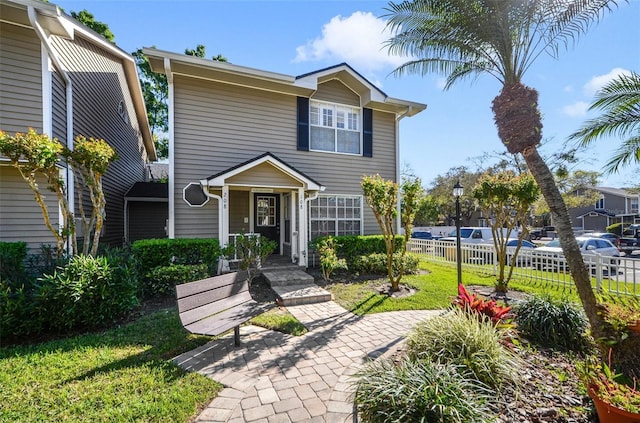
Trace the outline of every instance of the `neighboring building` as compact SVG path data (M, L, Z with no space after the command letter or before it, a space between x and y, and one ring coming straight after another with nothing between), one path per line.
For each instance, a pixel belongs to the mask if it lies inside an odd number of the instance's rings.
M278 242L277 253L290 257L293 262L306 267L309 240L319 235L366 234L380 233L378 223L364 200L360 183L363 175L379 173L385 179L399 181L399 124L402 118L414 115L425 109L426 105L389 97L346 64L342 64L296 77L148 48L143 50L148 57L154 71L166 74L169 82L169 211L168 234L170 238L193 237L218 237L225 245L236 233L259 233Z
M122 242L124 235L124 195L135 182L145 180L146 162L156 158L134 59L130 55L62 12L54 4L30 0L0 0L0 129L10 133L26 132L31 128L50 135L71 146L74 138L78 134L107 140L117 151L118 159L112 163L103 179L107 216L102 241L115 244ZM55 244L53 237L44 225L40 209L34 200L32 191L6 160L0 157L0 241L27 241L33 249L43 243ZM47 199L52 220L58 225L57 203L54 195L48 195ZM67 181L72 202L73 188L71 172L61 168L61 177Z
M630 224L640 222L639 205L639 195L631 193L623 189L604 187L590 187L589 189L599 193L599 197L593 205L582 207L572 208L569 211L574 229L582 231L605 231L607 226L617 223Z

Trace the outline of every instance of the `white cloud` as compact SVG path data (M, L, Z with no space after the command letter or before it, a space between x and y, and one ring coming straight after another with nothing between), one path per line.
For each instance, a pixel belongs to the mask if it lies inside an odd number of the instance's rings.
M573 86L571 85L569 85L564 87L564 92L570 93L573 92Z
M609 73L592 77L590 81L586 83L583 87L584 92L587 96L592 97L596 94L596 92L609 82L618 76L624 74L630 74L630 71L622 68L613 68Z
M565 106L564 106L562 110L563 113L571 117L582 117L586 115L589 107L588 103L581 101Z
M375 17L372 13L358 11L348 17L336 16L323 26L321 36L296 48L297 55L293 62L329 60L336 62L346 62L358 70L366 73L382 69L391 66L396 67L408 60L404 57L390 56L384 44L392 35L386 27L386 21Z
M443 77L437 79L436 85L438 89L444 90L444 89L446 85L447 79Z

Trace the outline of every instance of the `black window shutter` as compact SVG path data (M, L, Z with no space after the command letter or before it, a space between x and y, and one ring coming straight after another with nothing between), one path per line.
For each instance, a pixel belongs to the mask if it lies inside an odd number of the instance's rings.
M309 151L309 98L305 97L297 97L297 150Z
M363 157L373 157L373 126L372 109L367 108L363 108Z

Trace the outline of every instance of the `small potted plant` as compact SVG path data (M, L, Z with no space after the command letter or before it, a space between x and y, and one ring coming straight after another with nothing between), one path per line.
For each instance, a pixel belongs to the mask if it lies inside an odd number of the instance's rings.
M593 358L589 358L578 366L578 370L582 379L587 387L588 394L593 400L600 423L640 423L640 394L635 385L635 380L629 385L622 374L615 374L611 368L606 363L602 363Z

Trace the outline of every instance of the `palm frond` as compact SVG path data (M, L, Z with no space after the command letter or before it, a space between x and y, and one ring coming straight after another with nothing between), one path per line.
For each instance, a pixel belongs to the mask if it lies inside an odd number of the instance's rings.
M620 169L633 163L640 164L640 134L625 141L607 163L604 168L607 173L617 173Z

